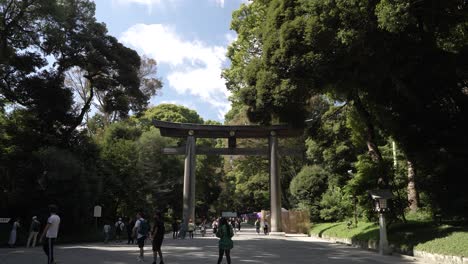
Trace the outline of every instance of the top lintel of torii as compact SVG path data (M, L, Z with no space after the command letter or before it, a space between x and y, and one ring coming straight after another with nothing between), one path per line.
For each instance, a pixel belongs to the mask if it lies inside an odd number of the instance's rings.
M279 137L297 137L303 135L303 129L294 128L285 124L267 126L249 125L207 125L187 123L176 123L157 120L153 120L153 125L157 128L159 128L162 136L171 137L186 137L191 135L200 138L267 138L273 135Z

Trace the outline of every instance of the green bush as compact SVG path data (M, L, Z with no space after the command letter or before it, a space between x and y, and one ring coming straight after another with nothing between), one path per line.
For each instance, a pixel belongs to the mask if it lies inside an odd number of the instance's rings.
M350 198L343 192L341 188L336 186L334 187L330 187L322 196L320 203L321 208L320 213L321 218L327 221L342 221L351 215L352 211L352 204Z
M389 243L394 246L395 251L412 255L414 249L443 255L468 256L468 227L464 226L454 226L448 225L438 226L431 222L421 221L422 222L413 221L406 223L399 223L389 226L388 231L388 235ZM310 233L321 237L325 236L341 238L348 238L353 240L366 242L371 240L375 241L379 241L379 227L376 223L360 222L356 228L348 228L347 222L338 222L334 223L326 223L316 224L312 226Z

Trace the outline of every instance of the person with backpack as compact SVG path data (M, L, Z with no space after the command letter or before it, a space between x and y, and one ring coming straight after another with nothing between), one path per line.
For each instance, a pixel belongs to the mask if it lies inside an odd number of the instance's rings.
M137 261L142 262L144 261L144 245L145 241L147 238L150 231L150 227L148 221L144 219L144 215L142 211L139 211L136 216L137 220L134 227L133 232L135 238L136 236L138 246L139 248L139 255L137 259Z
M159 255L160 259L160 263L158 264L164 264L161 248L164 237L165 232L165 228L163 218L161 212L156 212L155 215L155 222L151 234L152 232L152 245L153 255L154 259L153 264L157 264L157 256Z
M36 245L36 242L38 234L40 230L40 222L38 221L36 216L33 216L29 231L29 236L27 242L27 247L28 249L31 245L31 241L33 249Z
M227 264L231 264L230 251L233 247L233 243L232 238L234 236L234 232L232 227L228 223L227 219L223 217L220 221L220 225L218 231L217 229L216 235L219 239L220 237L219 244L219 253L218 264L221 264L223 257L224 253L226 256Z
M125 225L122 221L122 218L119 218L117 222L115 224L116 240L117 242L121 242L121 234L125 227Z

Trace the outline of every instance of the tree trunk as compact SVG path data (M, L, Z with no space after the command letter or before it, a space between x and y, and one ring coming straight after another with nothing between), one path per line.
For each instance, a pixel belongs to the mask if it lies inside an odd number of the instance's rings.
M366 127L365 132L366 130L366 143L368 148L368 152L371 158L375 163L379 164L383 164L383 159L380 151L376 142L375 129L374 125L372 122L370 114L364 106L358 94L355 94L353 99L355 108L362 119ZM378 185L383 188L388 188L388 175L379 175L378 181Z
M419 205L419 198L415 182L415 171L414 166L412 162L408 160L407 162L408 170L408 178L407 195L409 206L411 210L411 211L415 211L418 209Z

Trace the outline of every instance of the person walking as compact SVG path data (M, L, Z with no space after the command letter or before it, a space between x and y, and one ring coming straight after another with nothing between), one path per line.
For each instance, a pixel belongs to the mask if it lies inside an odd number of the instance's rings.
M213 236L217 236L216 235L218 228L218 220L216 219L214 219L212 225L213 232Z
M224 253L226 256L227 264L231 264L230 252L233 247L233 243L232 238L234 234L234 232L232 228L228 223L227 219L223 217L222 219L221 217L219 229L216 234L217 237L220 238L219 243L219 253L218 264L221 264L223 257Z
M54 245L57 238L60 224L60 218L57 214L57 205L49 205L49 209L50 215L47 221L47 224L44 229L41 236L41 241L43 241L43 249L46 255L48 260L47 264L51 264L55 263L54 258Z
M187 226L185 224L183 219L182 222L180 224L179 232L178 234L180 239L185 239L187 230Z
M125 229L125 225L122 221L122 218L119 218L117 222L115 224L116 240L116 242L121 242L121 234L124 229Z
M189 235L190 239L193 239L194 237L195 224L193 223L192 219L189 219L188 228Z
M28 249L32 244L33 249L36 245L36 242L38 234L40 230L40 223L37 219L37 216L33 216L29 231L29 234L26 246L27 246Z
M21 226L20 222L20 218L17 218L15 222L13 223L11 232L10 233L9 241L8 242L9 247L11 248L15 247L17 239L17 232L18 230Z
M161 248L163 242L165 231L164 221L161 212L156 212L155 215L155 223L152 230L152 245L153 255L154 259L153 264L157 264L157 257L159 254L160 260L159 264L164 264Z
M204 219L200 225L200 230L202 237L205 237L206 233L206 219Z
M231 218L229 223L231 226L234 233L235 235L236 233L236 220L235 222L234 218Z
M104 238L104 243L108 243L109 239L110 239L110 235L111 227L109 223L107 223L103 226Z
M150 231L150 229L148 221L144 219L144 215L142 211L139 211L136 216L137 219L134 227L133 230L134 237L138 238L137 239L137 243L139 248L139 255L137 259L137 261L142 262L144 261L144 245L145 241L147 238Z
M133 229L133 228L135 225L135 223L132 218L129 218L126 225L126 229L128 238L128 240L127 244L134 244Z
M264 221L264 234L267 235L268 235L269 230L269 226L267 221Z
M172 223L173 237L173 239L177 239L178 236L179 226L176 219L174 219Z
M254 225L255 225L257 235L261 234L260 233L260 228L261 224L259 219L257 217L257 219Z

